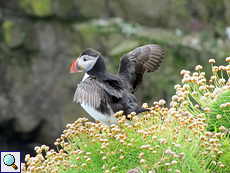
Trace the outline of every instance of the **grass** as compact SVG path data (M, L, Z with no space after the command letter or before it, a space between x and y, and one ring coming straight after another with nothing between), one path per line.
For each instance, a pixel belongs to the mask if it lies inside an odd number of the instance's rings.
M151 173L178 172L188 173L197 172L201 173L216 172L228 172L230 166L229 161L230 151L228 147L230 143L228 134L229 124L228 117L229 105L230 83L225 81L223 77L224 72L230 73L230 66L217 67L213 66L214 60L209 60L212 67L213 75L209 81L205 77L205 73L201 72L202 66L196 66L196 71L190 76L191 72L184 70L180 73L183 75L182 86L175 85L176 93L172 98L169 108L164 107L165 101L161 100L152 104L151 111L145 114L141 117L137 116L133 112L129 117L132 122L128 122L122 111L115 114L119 123L108 128L105 124L88 122L87 118L81 118L71 124L67 124L67 128L54 144L57 146L58 152L51 150L47 146L35 147L37 154L34 158L27 155L25 159L26 163L22 163L22 172L84 172L122 172ZM220 78L218 75L218 69L220 72ZM146 103L143 107L149 107ZM45 151L45 157L41 154ZM225 60L229 61L230 57Z
M207 129L211 131L216 131L214 132L221 131L218 129L222 126L227 127L225 128L230 129L230 106L229 108L230 100L230 90L228 90L228 91L224 93L218 98L217 99L213 104L211 108L212 112L210 114L209 124L210 124Z

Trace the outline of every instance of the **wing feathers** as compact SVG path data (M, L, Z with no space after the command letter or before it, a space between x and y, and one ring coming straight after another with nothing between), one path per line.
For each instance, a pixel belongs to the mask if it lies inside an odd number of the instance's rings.
M131 91L132 93L136 91L139 87L142 81L142 79L144 72L153 72L158 69L158 68L162 62L162 60L164 57L165 51L163 47L155 44L149 44L151 45L147 45L140 47L139 47L130 52L126 54L121 58L119 70L117 75L126 80L133 91Z
M100 106L101 100L102 100L101 97L102 90L100 89L99 85L94 82L91 80L87 78L79 84L75 92L73 101L80 102L81 104L83 103L88 106L91 106L96 108Z
M96 108L98 108L101 104L101 102L107 103L105 102L110 102L112 97L122 98L122 94L115 89L108 83L105 82L104 84L98 80L90 76L80 83L79 83L77 88L75 92L73 101L76 102L80 102L81 104L85 104L86 106L90 106Z

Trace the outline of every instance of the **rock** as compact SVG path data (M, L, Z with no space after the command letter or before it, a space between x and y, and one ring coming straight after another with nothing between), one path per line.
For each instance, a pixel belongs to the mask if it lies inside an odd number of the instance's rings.
M148 0L147 0L143 3L142 1L134 0L120 0L118 1L109 1L110 6L111 10L114 14L114 15L129 21L132 22L137 22L144 25L151 26L166 26L171 27L173 24L173 27L180 27L181 23L178 21L181 19L185 20L184 19L188 18L188 14L186 10L186 1L181 1L180 0L181 4L173 3L169 3L168 1L154 0L156 1ZM170 15L166 13L170 11L174 11L175 12Z
M87 19L91 18L100 17L104 14L106 15L106 10L104 2L104 0L91 0L87 1L83 0L56 0L52 2L53 12L54 15L58 17L65 18L69 20L78 19Z
M76 19L80 17L81 17L80 8L80 6L77 6L75 2L76 1L70 0L56 0L52 2L52 10L54 15L58 17L63 18L70 20L71 18L71 20Z
M50 57L57 56L60 52L64 52L64 53L72 56L75 55L76 57L77 50L80 44L80 37L78 32L74 31L71 26L69 28L65 25L55 22L47 22L39 21L34 24L34 32L36 36L38 43L38 50L41 51L44 56ZM49 37L46 36L49 35Z

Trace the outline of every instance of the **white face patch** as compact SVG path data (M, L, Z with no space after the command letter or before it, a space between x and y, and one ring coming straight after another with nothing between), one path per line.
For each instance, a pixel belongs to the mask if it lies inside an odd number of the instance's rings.
M87 55L84 55L80 57L78 61L79 61L78 64L78 65L82 67L82 69L86 72L90 71L92 69L96 62L99 57L99 54L98 57L95 57Z

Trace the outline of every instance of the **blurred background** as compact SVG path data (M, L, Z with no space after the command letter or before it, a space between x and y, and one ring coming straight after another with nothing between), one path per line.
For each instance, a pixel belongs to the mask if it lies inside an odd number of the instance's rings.
M212 58L216 59L217 64L224 64L225 57L230 56L230 0L142 0L62 0L0 0L0 151L22 151L22 159L24 163L24 155L28 153L34 154L34 146L45 144L55 149L53 143L61 134L67 123L72 123L80 117L88 116L78 104L72 102L74 92L84 74L69 74L70 66L84 48L90 47L100 51L105 58L109 71L114 74L117 72L121 56L139 46L154 43L163 46L166 50L166 55L163 63L158 71L145 75L142 86L136 94L140 104L147 102L150 107L155 100L164 99L169 103L174 92L174 85L181 82L182 77L179 72L184 69L194 72L195 66L199 64L203 66L207 76L211 75L211 70L208 60Z

